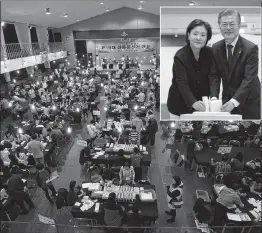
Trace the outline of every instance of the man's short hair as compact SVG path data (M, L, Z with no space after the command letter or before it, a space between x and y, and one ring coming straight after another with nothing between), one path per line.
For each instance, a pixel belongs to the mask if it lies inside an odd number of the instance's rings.
M241 24L241 17L240 13L236 10L232 9L227 9L223 10L223 11L219 13L218 18L218 24L220 24L220 21L223 16L227 16L236 15L238 20L238 23Z

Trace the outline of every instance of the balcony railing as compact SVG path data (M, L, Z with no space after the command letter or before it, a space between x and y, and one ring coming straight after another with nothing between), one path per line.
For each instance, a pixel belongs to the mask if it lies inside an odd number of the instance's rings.
M40 55L41 52L53 53L61 51L65 51L65 44L62 42L56 42L52 43L25 43L9 44L1 45L1 61L8 60L10 60L20 58L31 56Z
M32 233L57 232L62 233L77 233L81 232L92 233L103 232L102 229L108 230L107 232L119 232L116 230L121 228L127 232L128 229L133 232L139 232L162 233L199 233L203 232L212 233L218 232L223 233L257 233L261 232L261 226L259 223L252 225L253 224L240 226L232 225L217 227L210 228L201 226L202 229L205 229L202 232L200 228L194 227L172 227L164 226L166 227L156 226L139 227L129 226L116 227L102 226L94 225L95 220L89 219L77 219L67 220L65 221L72 222L65 225L57 224L56 220L48 218L44 220L49 222L45 224L40 222L18 222L14 221L10 222L2 222L2 230L0 227L1 232L6 233L8 232L17 233L25 232ZM48 228L51 227L52 229Z

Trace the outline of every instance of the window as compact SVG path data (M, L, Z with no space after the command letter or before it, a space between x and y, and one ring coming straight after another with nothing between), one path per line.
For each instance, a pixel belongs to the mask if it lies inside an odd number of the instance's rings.
M14 24L11 24L7 23L1 28L3 28L3 32L5 41L6 44L15 43L19 43L19 42L16 31Z
M62 42L62 40L61 33L57 32L59 33L54 33L54 38L55 42Z

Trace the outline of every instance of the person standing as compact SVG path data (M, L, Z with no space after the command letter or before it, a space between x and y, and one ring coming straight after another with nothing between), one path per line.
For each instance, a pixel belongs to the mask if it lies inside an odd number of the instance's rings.
M51 181L49 181L50 177L50 171L46 166L46 169L42 163L38 163L36 166L36 167L38 171L36 178L36 180L38 184L38 186L42 188L42 189L45 193L46 198L48 199L51 204L53 204L54 203L52 199L51 199L49 194L48 189L50 189L52 193L51 197L56 197L57 195L57 193Z
M169 219L165 222L170 223L175 222L176 213L176 209L178 209L182 207L183 203L183 198L182 200L183 192L183 184L180 178L181 177L175 176L174 175L172 183L170 186L166 186L167 190L167 199L169 211L165 211L166 214L171 216L171 219Z
M28 212L28 211L25 207L24 202L26 202L30 208L31 209L35 208L34 204L26 191L27 189L19 174L17 174L17 170L13 168L12 173L10 178L9 178L7 186L8 186L8 191L10 194L12 198L12 200L16 202L19 206L21 210L20 214L27 214Z
M212 63L212 50L206 45L212 36L212 30L210 25L206 22L199 19L194 19L188 26L186 32L186 39L187 45L177 51L174 57L173 68L173 75L172 84L169 90L167 102L167 106L171 116L176 118L182 114L191 113L195 111L206 111L205 106L202 100L202 96L210 96L210 91L208 77ZM159 93L157 90L155 93Z
M136 126L136 130L139 134L141 131L141 129L143 125L143 122L141 118L139 118L139 114L137 113L135 117L132 121L131 124L132 126Z
M158 130L158 125L156 119L155 120L154 115L150 115L150 120L149 118L147 130L149 134L148 138L151 146L154 146L155 144L155 135Z
M43 163L44 165L44 156L43 152L44 148L43 144L39 141L35 140L37 139L37 137L34 133L34 135L32 135L32 142L31 140L28 144L28 150L30 153L31 151L35 160L36 164L39 163Z
M229 112L242 115L243 119L260 119L260 94L261 84L258 75L258 66L259 62L258 53L258 46L246 39L240 36L239 33L241 25L241 18L240 13L236 10L230 9L226 9L218 14L218 22L221 34L224 38L224 39L214 44L212 48L214 55L213 63L210 75L210 95L211 99L217 99L219 94L221 78L223 85L223 90L222 97L223 105L221 109L222 112Z

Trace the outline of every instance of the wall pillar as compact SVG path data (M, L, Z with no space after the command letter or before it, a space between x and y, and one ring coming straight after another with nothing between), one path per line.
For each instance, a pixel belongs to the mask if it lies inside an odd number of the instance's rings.
M29 26L28 24L20 23L15 23L15 28L18 39L21 49L26 51L28 54L28 56L33 56L31 44L31 39ZM29 75L34 73L34 67L27 67L26 70Z

